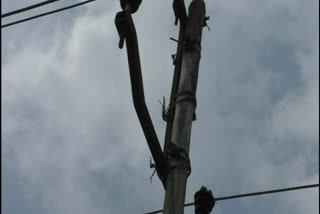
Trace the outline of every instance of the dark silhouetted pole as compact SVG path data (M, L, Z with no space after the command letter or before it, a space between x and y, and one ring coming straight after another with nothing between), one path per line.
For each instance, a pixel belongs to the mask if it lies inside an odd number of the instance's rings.
M131 82L132 96L135 109L146 139L153 158L154 159L158 175L162 182L165 188L165 179L167 172L167 162L163 153L157 136L154 127L147 107L145 101L141 69L137 36L134 24L132 18L130 14L136 12L139 7L141 0L122 0L120 1L123 11L116 13L115 24L120 37L119 48L123 48L124 42L126 42L128 60L130 77Z

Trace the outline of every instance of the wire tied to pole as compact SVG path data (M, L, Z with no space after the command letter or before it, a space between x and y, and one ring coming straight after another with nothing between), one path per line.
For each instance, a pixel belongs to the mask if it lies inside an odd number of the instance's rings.
M164 152L164 153L168 159L171 158L178 160L184 160L186 161L186 165L185 163L177 163L172 165L168 167L168 171L169 171L176 168L187 168L188 170L188 177L191 173L191 162L188 153L182 148L176 145L176 144L172 142L169 144L169 148L167 152Z

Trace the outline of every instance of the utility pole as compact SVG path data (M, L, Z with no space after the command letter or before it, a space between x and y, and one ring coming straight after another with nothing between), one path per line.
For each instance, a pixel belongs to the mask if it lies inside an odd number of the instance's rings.
M192 122L195 118L196 98L196 92L199 66L201 55L201 46L202 30L206 23L205 13L206 13L204 0L193 0L189 7L188 16L185 9L184 0L173 0L173 7L176 18L175 25L180 21L180 27L177 53L174 58L175 70L173 81L170 101L168 115L163 115L167 122L164 151L162 151L145 102L137 36L133 20L131 15L137 11L142 0L120 0L120 4L123 10L117 13L115 20L116 27L120 37L119 48L123 48L124 42L126 42L132 93L133 103L142 128L155 163L155 167L165 189L164 214L183 214L185 198L187 179L191 171L191 166L189 156L190 141ZM202 206L206 200L202 197L203 193L199 193L197 197L197 205L196 210L197 214L204 214Z
M205 4L203 0L193 0L189 7L188 15L183 28L179 29L183 31L182 41L180 40L178 45L182 45L181 59L176 66L181 67L177 90L173 100L175 108L173 115L172 128L170 140L166 142L165 151L168 161L168 174L166 180L166 189L163 213L166 214L184 214L184 207L187 179L191 169L189 155L190 141L192 122L195 118L197 78L198 79L199 64L201 56L201 46L202 30L206 20L205 13Z

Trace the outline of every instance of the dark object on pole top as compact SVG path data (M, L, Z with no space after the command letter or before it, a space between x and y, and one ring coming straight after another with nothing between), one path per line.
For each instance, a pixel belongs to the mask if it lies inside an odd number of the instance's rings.
M210 189L209 191L206 187L202 186L200 190L196 192L194 196L195 204L195 213L198 214L209 214L212 210L215 204L215 200Z
M180 20L180 24L184 25L187 18L187 16L184 0L174 0L173 3L173 8L176 19L175 21L175 25L177 25L177 22L179 18Z
M131 13L131 14L135 13L138 9L142 1L143 0L120 0L120 4L123 10Z

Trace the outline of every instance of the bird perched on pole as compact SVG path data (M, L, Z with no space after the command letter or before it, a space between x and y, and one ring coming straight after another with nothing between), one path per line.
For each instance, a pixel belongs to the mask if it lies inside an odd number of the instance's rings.
M135 13L138 9L142 1L143 0L120 0L120 4L123 10L126 11L130 12L131 14Z

